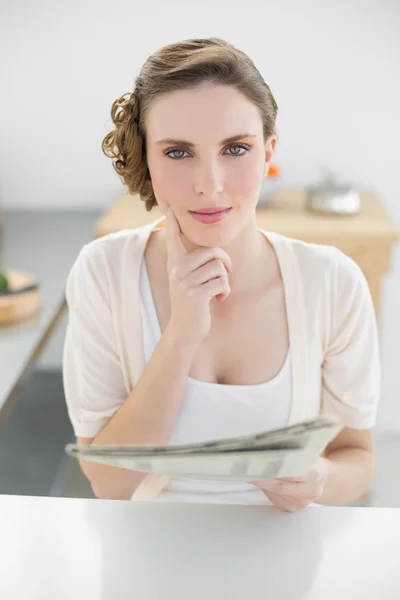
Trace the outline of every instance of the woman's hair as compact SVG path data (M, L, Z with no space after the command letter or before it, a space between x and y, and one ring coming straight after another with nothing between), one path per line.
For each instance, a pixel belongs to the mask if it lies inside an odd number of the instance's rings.
M106 156L113 158L113 167L132 194L139 194L149 212L157 203L152 185L146 157L146 139L145 122L146 114L153 100L158 96L175 90L193 88L205 82L232 86L240 91L258 107L263 123L264 140L275 133L275 124L278 107L269 87L249 57L224 40L216 38L186 40L163 47L150 56L144 64L136 80L134 91L122 95L112 104L111 115L115 128L106 135L102 143L102 150Z

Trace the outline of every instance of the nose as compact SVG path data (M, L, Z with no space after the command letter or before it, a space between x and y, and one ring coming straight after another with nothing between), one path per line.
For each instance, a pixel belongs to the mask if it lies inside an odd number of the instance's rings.
M224 187L223 182L223 175L221 170L214 162L210 161L199 166L195 174L195 178L194 189L197 194L209 198L213 198L223 191Z

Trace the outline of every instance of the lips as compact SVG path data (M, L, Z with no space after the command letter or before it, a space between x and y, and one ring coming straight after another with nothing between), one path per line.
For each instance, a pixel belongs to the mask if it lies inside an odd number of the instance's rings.
M211 224L216 223L224 219L231 211L231 207L226 208L224 207L217 207L215 208L210 208L200 209L196 211L189 211L189 215L190 214L198 221L205 224Z
M199 209L195 211L191 211L189 212L194 212L200 214L214 214L220 212L222 212L229 209L231 207L215 207L213 208L209 208Z

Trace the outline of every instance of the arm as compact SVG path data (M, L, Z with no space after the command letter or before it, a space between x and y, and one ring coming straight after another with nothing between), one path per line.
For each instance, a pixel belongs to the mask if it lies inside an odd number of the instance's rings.
M359 267L349 258L338 252L337 265L332 287L332 307L329 331L324 349L324 360L321 372L322 378L321 413L330 413L340 418L344 428L327 447L312 469L302 477L285 478L256 483L278 508L291 511L306 507L313 502L329 505L340 505L353 502L367 492L372 479L374 466L374 448L373 433L380 392L380 367L376 318L367 282Z
M97 251L99 246L91 246L91 251L84 250L73 267L67 283L67 298L70 314L64 350L63 373L66 400L78 443L95 445L167 443L170 439L182 400L184 386L192 363L200 343L208 333L211 321L209 302L215 297L224 299L230 292L226 271L230 268L230 257L220 248L201 248L188 254L182 243L177 223L172 222L168 235L169 279L169 291L171 302L171 313L169 323L147 365L130 391L121 361L121 341L117 339L115 312L106 276L113 268L104 264L105 254ZM147 474L81 460L82 469L89 480L97 497L128 500ZM122 335L141 335L134 331ZM132 310L139 311L139 306L132 306Z
M372 478L374 462L373 443L373 429L356 431L346 428L327 446L323 457L319 457L314 466L308 473L301 477L275 479L253 483L263 490L266 495L275 506L281 510L292 512L306 507L311 503L334 506L339 506L353 502L362 496L368 489Z
M374 467L374 446L373 427L375 423L380 394L380 368L379 343L376 316L369 288L366 279L358 265L346 256L339 254L336 275L333 304L334 309L331 336L325 352L325 357L322 369L322 410L339 416L345 427L326 449L325 455L328 461L328 476L319 502L323 504L344 504L354 501L367 492L372 479Z
M167 328L131 394L97 436L93 439L78 438L78 443L90 443L94 445L167 443L172 433L173 427L180 407L183 389L193 358L194 348L175 339L173 334ZM119 499L130 499L135 490L147 474L86 461L80 461L82 469L89 481L96 496L100 498Z
M326 477L322 494L316 502L326 505L341 505L353 502L363 496L369 489L374 472L375 461L374 456L374 440L373 429L363 430L353 430L345 427L339 434L326 448L325 457L328 462L328 473Z

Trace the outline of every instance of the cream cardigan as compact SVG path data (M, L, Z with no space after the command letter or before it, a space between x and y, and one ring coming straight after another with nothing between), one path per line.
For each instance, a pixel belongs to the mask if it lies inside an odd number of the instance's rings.
M293 396L290 425L316 416L321 413L336 414L345 427L357 429L370 428L375 424L380 392L380 365L376 316L367 282L361 270L355 262L334 247L307 243L269 231L261 231L274 247L280 267L284 286L292 360L292 382ZM63 369L64 390L70 419L77 437L95 437L118 409L134 388L144 368L139 291L140 268L148 239L152 231L166 225L162 218L149 225L108 235L90 242L83 247L68 276L66 290L69 318L64 346Z

